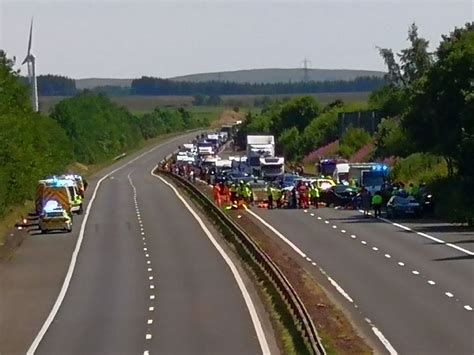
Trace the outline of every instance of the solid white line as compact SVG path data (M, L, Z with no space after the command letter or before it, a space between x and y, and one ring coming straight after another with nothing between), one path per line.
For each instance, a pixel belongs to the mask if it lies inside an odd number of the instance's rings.
M374 333L379 339L385 347L389 353L391 355L395 355L399 354L397 352L390 343L385 337L382 333L377 327L373 326L372 325L372 330Z
M64 299L70 284L84 236L85 229L90 213L94 201L101 183L113 174L136 161L146 155L167 144L168 144L180 138L176 138L168 141L168 142L158 145L144 152L127 162L106 174L101 178L98 181L95 187L91 198L86 209L79 233L75 248L72 255L69 267L57 298L49 314L35 338L27 351L27 354L34 354L54 319Z
M405 230L414 232L415 234L420 236L431 240L436 242L437 243L442 244L462 252L468 255L473 256L474 256L474 252L471 251L458 246L427 234L422 232L419 232L408 227L402 225L398 223L395 223L387 219L383 218L378 218L381 220L387 223L388 223Z
M250 210L246 210L249 213L263 224L268 228L276 235L292 248L295 252L304 257L306 257L306 254L294 244L290 241L282 234L276 229L261 217ZM317 267L323 275L326 276L329 281L343 297L347 299L351 303L355 302L353 300L343 288L334 280L320 267ZM317 266L317 264L313 262L312 265Z
M258 220L275 234L294 250L295 252L304 258L306 257L306 254L293 243L277 230L271 225L258 215L253 212L254 211L248 210L246 211Z
M171 189L188 210L198 223L210 241L222 257L230 269L236 281L241 292L252 320L253 325L263 354L271 354L269 346L261 323L252 300L236 266L227 254L214 238L214 237L202 220L194 210L177 190L174 186L160 176L154 174L154 168L151 172L152 175L159 179Z

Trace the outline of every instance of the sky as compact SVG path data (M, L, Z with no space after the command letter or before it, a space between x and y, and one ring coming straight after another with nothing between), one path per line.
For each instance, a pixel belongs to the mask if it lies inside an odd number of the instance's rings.
M407 30L412 21L418 25L420 35L429 40L432 50L437 48L441 35L474 20L474 0L331 0L283 1L259 0L249 1L211 0L207 1L187 0L164 1L160 0L87 0L0 0L0 48L21 62L26 54L30 19L34 16L33 52L37 59L37 73L65 75L76 79L93 77L112 78L133 78L143 76L169 77L194 73L259 68L301 68L304 57L308 59L312 68L385 70L384 64L377 52L376 46L399 50L406 47Z

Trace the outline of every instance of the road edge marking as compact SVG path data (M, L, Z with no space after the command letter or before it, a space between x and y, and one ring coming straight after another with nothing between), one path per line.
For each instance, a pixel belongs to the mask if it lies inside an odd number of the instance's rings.
M263 354L271 354L267 340L261 323L249 293L235 265L223 248L219 245L214 237L202 220L198 215L177 190L175 187L163 178L154 173L155 168L151 171L151 175L159 179L171 189L188 210L198 223L212 244L216 249L227 264L231 271L241 292L250 315L261 349Z
M281 233L275 228L261 217L249 209L246 211L253 216L269 229L287 244L300 255L306 256L301 249L298 248L295 244L290 241ZM355 305L354 301L346 291L333 279L327 274L327 272L318 265L317 266L319 270L345 299L351 303ZM397 352L390 343L380 330L370 323L372 330L377 337L386 349L391 355L397 355Z
M63 302L73 275L78 255L80 251L84 235L85 229L91 209L101 183L114 173L122 169L146 155L154 151L159 148L178 140L180 137L175 138L159 144L144 152L120 166L109 172L99 179L95 187L91 198L86 209L74 250L72 254L71 260L64 280L59 293L51 310L39 331L28 349L26 353L29 355L33 355L37 349L58 312Z

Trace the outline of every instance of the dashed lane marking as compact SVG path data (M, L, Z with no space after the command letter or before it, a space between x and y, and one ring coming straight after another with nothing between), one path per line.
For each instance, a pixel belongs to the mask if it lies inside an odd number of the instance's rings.
M99 189L102 183L118 171L126 167L150 153L155 151L155 150L164 146L162 143L138 155L122 165L107 173L101 178L98 180L84 214L79 233L67 272L57 298L51 310L38 333L31 344L26 353L30 355L34 354L53 321L61 306L70 284L75 268L84 237L85 229L91 210ZM169 140L166 144L168 144L180 138Z
M465 305L464 308L465 309L469 311L472 311L473 309L471 306L467 305Z
M154 310L154 306L150 306L148 310L151 312L155 311Z
M376 247L372 247L372 250L376 251L380 250Z
M417 275L421 274L420 273L419 271L415 270L414 271L413 269L412 274Z
M388 254L383 255L387 258L391 258L391 256L392 255Z
M357 238L356 235L352 235L350 236L352 239L356 239Z
M435 285L437 283L435 281L429 280L426 282L431 285Z
M153 324L153 320L152 319L148 319L147 324L149 325Z
M153 339L152 338L152 334L147 333L145 337L147 340Z
M454 295L453 294L449 292L445 292L445 295L450 298L454 297Z
M398 262L398 265L400 266L404 266L406 265L402 262Z

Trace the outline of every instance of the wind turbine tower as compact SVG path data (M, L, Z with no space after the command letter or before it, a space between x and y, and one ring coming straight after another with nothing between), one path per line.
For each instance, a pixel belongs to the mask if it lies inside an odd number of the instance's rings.
M30 86L32 106L34 111L37 112L39 111L38 99L37 84L36 74L35 61L35 57L31 51L32 43L33 20L32 18L31 22L29 35L28 48L27 54L23 62L22 61L22 65L26 64L28 71L28 78Z
M310 63L312 62L305 58L302 63L303 63L303 69L304 75L303 80L304 82L308 82L309 80L309 69L308 64L312 64Z

